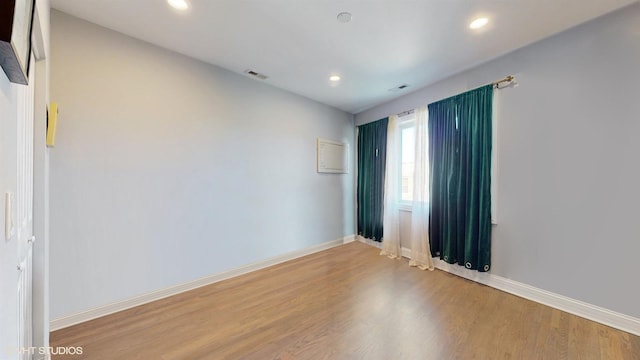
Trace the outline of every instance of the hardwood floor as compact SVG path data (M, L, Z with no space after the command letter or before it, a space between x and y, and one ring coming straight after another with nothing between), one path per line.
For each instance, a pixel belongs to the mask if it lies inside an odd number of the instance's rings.
M51 333L51 346L83 346L83 356L54 356L53 360L72 359L139 359L182 360L219 359L385 359L640 359L640 337L562 312L441 271L427 272L408 267L407 262L379 256L378 250L367 245L355 242L191 291Z

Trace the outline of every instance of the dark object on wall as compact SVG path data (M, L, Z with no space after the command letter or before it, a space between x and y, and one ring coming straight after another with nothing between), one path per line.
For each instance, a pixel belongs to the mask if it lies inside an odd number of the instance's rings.
M11 82L26 85L28 84L28 73L30 62L32 24L35 5L35 0L2 0L0 3L0 65Z

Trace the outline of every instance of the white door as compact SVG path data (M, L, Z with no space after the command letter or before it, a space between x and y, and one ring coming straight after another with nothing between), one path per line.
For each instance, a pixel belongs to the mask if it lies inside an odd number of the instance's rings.
M34 76L35 60L32 53L29 75L29 86L19 86L17 97L17 185L17 190L15 198L16 214L15 223L16 231L18 270L20 272L17 290L18 294L18 310L19 346L22 359L32 359L32 354L28 350L32 345L32 270L33 218L33 162L34 128Z

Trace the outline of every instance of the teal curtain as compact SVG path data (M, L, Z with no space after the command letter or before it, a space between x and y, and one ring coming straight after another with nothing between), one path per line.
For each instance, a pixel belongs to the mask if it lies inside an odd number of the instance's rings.
M429 105L429 115L430 200L430 237L431 253L449 263L462 265L467 268L483 272L491 270L491 179L492 117L493 85L488 85Z
M358 130L358 176L357 189L358 223L358 234L366 238L381 241L383 232L383 208L386 150L388 117L374 122L359 126Z

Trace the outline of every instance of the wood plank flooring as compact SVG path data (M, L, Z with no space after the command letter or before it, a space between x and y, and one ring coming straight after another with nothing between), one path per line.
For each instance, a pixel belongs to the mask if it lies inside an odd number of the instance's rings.
M407 262L379 256L378 249L355 242L191 291L51 333L51 346L83 346L83 356L54 356L53 360L80 359L84 360L133 359L183 360L220 359L365 359L369 360L466 359L640 359L640 337L636 336L545 306L488 287L441 271L427 272L408 267Z

